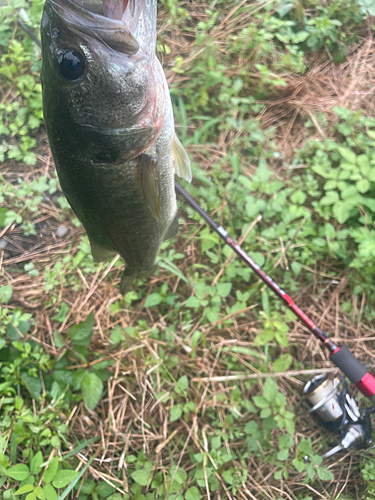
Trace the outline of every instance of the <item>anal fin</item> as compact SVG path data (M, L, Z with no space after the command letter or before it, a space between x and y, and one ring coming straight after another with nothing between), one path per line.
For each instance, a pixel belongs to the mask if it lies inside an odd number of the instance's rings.
M178 214L176 211L176 214L173 220L167 230L163 238L163 242L167 240L175 237L178 231L178 225L179 227L178 218Z
M99 245L93 240L89 237L90 244L91 248L91 252L93 257L96 262L101 262L105 261L111 257L116 254L116 252L111 250L109 250Z
M158 162L158 158L157 154L150 155L152 154L143 153L141 159L141 183L144 196L147 204L154 218L158 221L160 217L160 189L159 185Z
M192 175L190 165L190 160L184 148L175 133L172 146L172 151L174 159L175 173L180 177L181 177L190 183L192 179Z

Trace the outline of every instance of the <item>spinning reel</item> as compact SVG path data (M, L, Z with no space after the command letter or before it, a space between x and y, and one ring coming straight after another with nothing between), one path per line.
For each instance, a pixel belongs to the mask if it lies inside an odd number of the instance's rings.
M367 448L372 442L372 430L370 414L375 412L375 407L368 408L361 412L354 398L350 395L346 381L341 375L337 375L333 379L329 379L326 375L320 375L315 377L306 384L303 390L303 394L311 407L308 412L314 415L318 420L328 431L339 435L340 443L324 454L322 457L327 458L340 451L348 448L359 449Z

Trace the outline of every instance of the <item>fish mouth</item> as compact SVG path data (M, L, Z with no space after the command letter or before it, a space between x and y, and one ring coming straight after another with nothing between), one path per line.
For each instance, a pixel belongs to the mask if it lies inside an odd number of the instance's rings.
M88 35L95 38L116 51L124 53L128 55L133 55L137 53L139 49L139 45L133 33L135 33L140 15L140 4L144 2L135 0L50 0L50 4L55 12L71 29Z
M122 20L129 3L129 0L74 0L74 3L80 6L85 10L94 14L101 15L108 18L116 20Z

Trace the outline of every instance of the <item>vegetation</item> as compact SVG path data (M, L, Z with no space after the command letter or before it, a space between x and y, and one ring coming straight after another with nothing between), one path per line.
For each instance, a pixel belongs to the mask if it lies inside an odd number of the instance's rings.
M117 289L123 264L118 257L99 266L93 262L87 238L60 190L43 126L40 79L40 47L16 24L16 15L37 35L44 1L11 0L0 8L0 162L0 486L4 500L106 499L110 500L289 499L374 499L375 456L372 449L335 456L323 463L320 456L335 442L301 407L301 389L314 371L331 369L325 353L255 276L239 262L189 207L180 202L180 232L175 241L164 243L156 276L139 282L122 298ZM260 266L285 288L322 328L352 349L362 362L371 366L374 333L375 217L374 19L374 0L189 1L163 0L159 4L160 51L169 81L179 136L193 160L194 182L185 188L238 240ZM358 395L362 407L368 403Z

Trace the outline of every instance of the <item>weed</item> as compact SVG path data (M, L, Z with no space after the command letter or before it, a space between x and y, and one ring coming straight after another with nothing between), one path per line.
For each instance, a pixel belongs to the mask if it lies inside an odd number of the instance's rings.
M292 382L264 376L270 373L311 367L299 326L247 268L243 267L200 220L189 207L180 219L181 231L176 241L163 244L159 269L150 281L141 280L121 299L113 285L121 268L113 261L100 267L91 258L89 243L62 195L45 151L39 76L39 48L15 25L14 12L33 29L38 29L43 1L14 0L0 10L1 102L0 106L1 160L5 165L0 181L1 265L8 265L0 289L0 481L6 499L66 498L72 490L79 500L149 500L153 499L190 500L213 497L261 495L258 485L276 496L299 476L296 499L311 500L311 491L302 485L334 492L333 477L342 478L339 462L328 469L321 464L321 442L311 439L295 413L299 397ZM288 160L277 127L270 127L263 111L269 102L288 100L292 78L302 78L321 61L343 62L363 33L362 22L374 9L371 1L341 0L253 4L220 0L209 3L163 0L161 20L167 31L160 33L168 55L166 62L179 136L191 154L195 180L189 191L230 232L262 267L298 297L328 311L321 320L330 328L332 287L346 278L342 309L335 309L338 328L344 325L346 339L365 322L368 330L373 316L375 161L373 157L375 120L343 107L335 109L335 123L322 111L315 113L326 140L316 139L313 119L305 121L307 143ZM361 465L363 482L359 487L371 498L372 462L368 456ZM66 240L59 241L55 228L65 223L71 232ZM315 351L313 368L327 364L325 358ZM253 371L259 379L245 379ZM347 314L355 319L355 327L349 322ZM351 475L360 471L353 465Z

